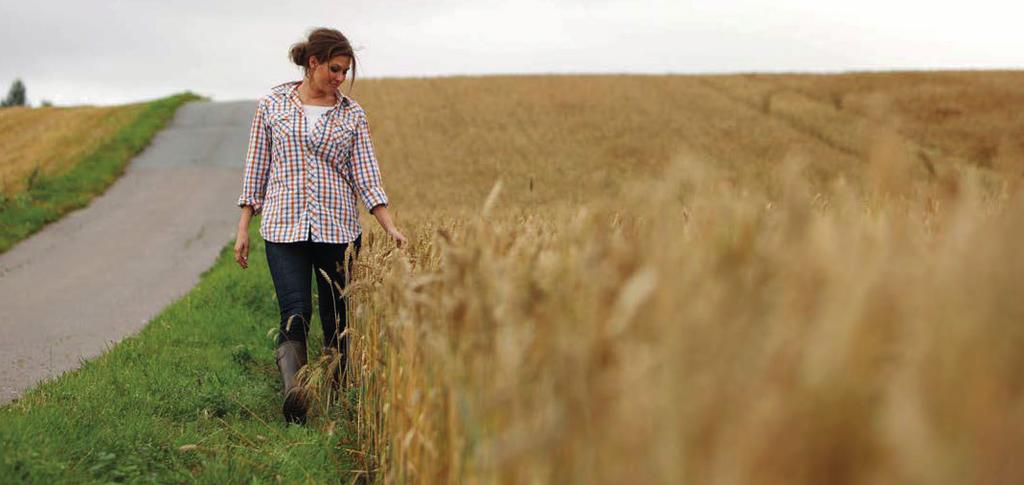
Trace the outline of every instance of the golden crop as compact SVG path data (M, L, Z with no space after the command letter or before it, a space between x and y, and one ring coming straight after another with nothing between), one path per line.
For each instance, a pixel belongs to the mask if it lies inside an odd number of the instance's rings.
M829 76L553 76L363 81L356 96L368 110L396 218L412 244L401 252L371 230L351 287L352 378L361 398L355 413L363 471L387 482L544 483L1017 483L1024 477L1014 458L1024 450L1023 354L1024 200L1021 195L1024 88L1022 73L890 73Z

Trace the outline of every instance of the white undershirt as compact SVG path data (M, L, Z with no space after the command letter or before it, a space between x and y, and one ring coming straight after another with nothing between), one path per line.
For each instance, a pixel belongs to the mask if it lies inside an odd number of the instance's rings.
M307 104L303 104L304 111L307 121L307 130L312 133L318 119L334 106L320 106Z

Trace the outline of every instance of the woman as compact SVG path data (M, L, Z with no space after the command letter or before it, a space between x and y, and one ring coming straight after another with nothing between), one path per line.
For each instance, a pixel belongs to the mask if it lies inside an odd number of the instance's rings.
M399 247L407 240L391 221L364 110L339 90L351 66L355 78L356 59L348 39L336 29L318 28L310 33L307 40L291 46L290 59L304 69L304 79L275 86L270 94L260 99L251 126L242 191L238 204L242 209L235 245L235 258L242 269L248 268L248 225L253 214L261 214L260 234L266 243L266 256L280 307L280 331L277 339L276 360L282 375L284 396L283 415L288 422L305 423L307 403L295 379L296 372L307 362L306 338L312 313L310 275L314 270L319 294L319 311L324 337L323 352L339 351L343 376L346 357L346 298L340 294L352 265L351 257L342 265L349 244L357 257L363 233L358 218L357 197ZM338 385L336 373L333 384Z

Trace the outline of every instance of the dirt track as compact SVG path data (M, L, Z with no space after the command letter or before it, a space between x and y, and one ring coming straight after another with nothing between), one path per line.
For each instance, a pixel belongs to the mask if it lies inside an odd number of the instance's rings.
M235 204L240 191L243 161L249 126L256 102L189 103L181 108L167 128L157 135L150 146L130 163L124 176L86 208L70 214L27 239L0 256L0 404L11 401L36 382L78 367L81 361L101 354L108 346L139 330L167 304L184 295L198 282L199 275L211 266L223 245L233 239L239 212Z

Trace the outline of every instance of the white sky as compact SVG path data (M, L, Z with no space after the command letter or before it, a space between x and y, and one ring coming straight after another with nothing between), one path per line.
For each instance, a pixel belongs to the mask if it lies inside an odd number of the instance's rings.
M507 73L692 73L768 71L814 71L961 68L1024 68L1024 4L1010 1L836 0L559 0L445 0L427 1L405 0L307 0L303 2L256 0L100 0L94 1L0 0L0 97L17 76L25 82L31 104L46 99L59 104L108 104L157 98L188 89L217 100L254 99L276 84L302 76L287 58L288 47L315 26L335 27L345 33L356 47L360 77L396 77Z

